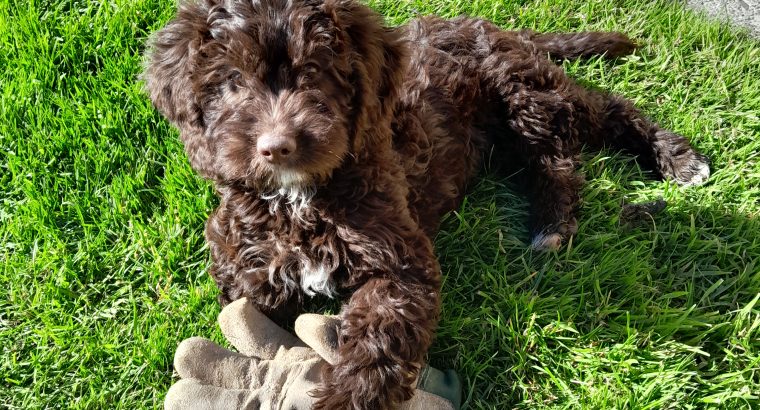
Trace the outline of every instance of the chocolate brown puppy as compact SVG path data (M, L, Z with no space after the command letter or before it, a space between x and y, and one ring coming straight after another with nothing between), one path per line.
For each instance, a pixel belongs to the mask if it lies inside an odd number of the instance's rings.
M380 16L364 5L352 0L200 0L180 4L177 16L152 38L144 79L154 105L178 128L193 168L214 183L222 202L207 221L206 234L213 262L210 272L219 287L222 305L246 296L277 322L293 318L303 297L318 294L349 297L341 313L339 360L324 371L322 385L315 392L319 409L388 409L411 397L415 381L433 337L439 314L440 271L431 242L443 215L457 207L493 144L508 155L512 166L526 168L531 190L533 247L554 249L576 232L575 210L582 178L575 170L581 146L618 148L636 155L642 165L681 184L700 184L710 175L707 159L693 150L685 138L646 119L628 100L577 85L551 60L599 55L619 57L635 50L634 43L620 33L537 34L530 31L507 32L487 21L465 17L449 20L425 16L396 29L384 26Z

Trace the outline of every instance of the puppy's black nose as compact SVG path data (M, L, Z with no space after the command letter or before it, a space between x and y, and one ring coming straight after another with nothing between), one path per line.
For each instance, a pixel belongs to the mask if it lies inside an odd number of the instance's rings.
M276 164L286 161L295 151L297 146L295 139L279 134L265 134L260 137L257 142L257 149L258 153L271 163Z

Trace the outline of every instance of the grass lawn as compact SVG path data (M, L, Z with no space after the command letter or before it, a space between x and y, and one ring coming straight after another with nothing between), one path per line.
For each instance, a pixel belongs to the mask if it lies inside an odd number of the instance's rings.
M625 95L662 124L689 137L713 162L713 176L706 186L684 189L650 179L629 157L608 153L587 155L579 234L556 254L538 254L527 250L526 202L507 177L489 173L458 211L448 217L436 242L445 278L443 317L429 360L438 367L455 367L464 381L464 408L692 409L760 408L760 48L760 43L718 24L708 23L669 1L613 0L457 0L409 1L374 0L370 3L396 25L418 13L469 14L490 18L504 27L543 30L623 30L644 46L632 56L613 63L597 60L564 63L567 70L581 82ZM215 322L218 308L202 234L204 220L216 202L211 187L191 171L174 130L153 110L136 80L146 37L173 16L174 0L53 1L45 0L0 0L0 408L159 408L172 381L171 361L177 343L194 334L222 340ZM668 200L667 210L638 226L626 227L618 220L622 203L660 198Z

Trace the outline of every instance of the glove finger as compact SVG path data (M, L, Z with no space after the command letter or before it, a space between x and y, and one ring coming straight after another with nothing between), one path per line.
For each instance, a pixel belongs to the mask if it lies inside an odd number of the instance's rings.
M174 358L174 367L183 379L196 379L201 383L231 389L249 389L261 387L264 377L276 364L269 361L243 355L224 348L207 339L196 337L184 340L178 347Z
M340 326L340 321L337 317L314 314L302 314L297 319L295 325L295 331L299 338L321 356L324 360L333 365L337 363L338 359L338 334Z
M249 356L254 356L264 359L273 359L281 348L289 349L296 346L304 346L297 338L278 326L256 308L246 297L235 301L224 308L218 317L218 321L223 334L227 339L239 352Z
M197 380L183 379L171 386L165 398L164 405L164 410L207 410L240 409L258 410L262 407L261 403L268 400L263 397L261 392L253 390L227 389L215 386L201 384Z
M439 396L420 390L415 390L414 396L409 400L404 402L400 405L399 410L455 410L451 402Z

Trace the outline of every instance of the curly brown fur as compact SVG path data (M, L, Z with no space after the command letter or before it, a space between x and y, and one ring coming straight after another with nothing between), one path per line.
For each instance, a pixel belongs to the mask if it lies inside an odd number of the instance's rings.
M487 21L465 17L449 20L426 16L397 29L384 27L378 14L351 0L203 0L181 4L176 18L153 37L144 78L153 103L179 130L193 168L214 182L222 202L207 222L206 233L213 261L211 273L220 288L223 305L246 295L272 317L287 321L305 294L351 295L341 314L340 362L325 371L324 385L316 392L319 409L388 408L409 397L435 329L439 311L440 270L430 242L443 215L456 207L493 143L509 153L514 164L529 171L533 205L534 247L555 248L576 232L575 211L583 178L575 171L580 146L612 146L629 151L663 177L685 184L701 183L709 173L705 158L693 150L685 139L647 120L627 100L580 87L550 60L606 53L613 58L633 51L634 44L620 33L542 34L504 31Z

